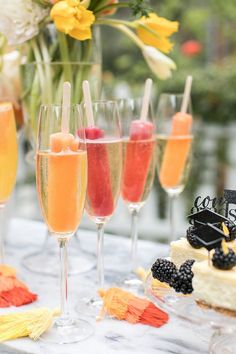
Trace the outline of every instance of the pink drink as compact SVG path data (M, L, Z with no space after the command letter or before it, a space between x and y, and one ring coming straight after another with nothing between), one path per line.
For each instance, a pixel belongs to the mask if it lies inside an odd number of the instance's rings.
M154 172L154 151L155 141L152 136L153 130L154 128L152 123L148 122L144 122L137 120L132 122L130 132L130 136L129 140L124 140L123 144L124 158L124 168L122 188L122 196L125 202L134 203L143 202L147 198L153 182Z
M88 167L88 181L87 192L86 209L90 217L107 217L112 215L119 196L120 188L122 165L122 148L120 140L107 140L103 139L88 140L86 141L87 145Z

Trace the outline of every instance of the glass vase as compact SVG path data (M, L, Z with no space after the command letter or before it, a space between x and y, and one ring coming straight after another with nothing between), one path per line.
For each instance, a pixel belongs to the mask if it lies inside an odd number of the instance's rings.
M56 104L61 104L63 81L70 81L72 88L72 103L80 103L82 99L82 81L86 79L90 82L92 99L99 99L101 88L101 48L100 31L99 27L94 26L91 40L82 41L78 41L56 30L54 25L50 24L39 35L28 42L27 47L25 51L26 55L20 69L25 136L32 148L27 154L26 161L32 165L35 165L35 146L38 123L38 118L39 110L41 105ZM23 260L23 264L31 272L57 276L58 272L56 267L52 267L48 260L56 258L56 250L46 233L42 248L28 255ZM80 252L78 235L72 240L68 249L70 254L69 269L69 274L85 273L95 266L95 259L94 255L87 252L86 257L84 252ZM47 265L42 269L39 264L45 264L47 261ZM54 257L49 257L47 253L51 253Z
M100 99L101 83L101 48L100 31L99 27L95 27L93 31L92 40L78 41L56 30L54 26L50 23L44 31L30 41L27 46L27 54L20 68L20 72L22 93L22 100L26 139L31 143L33 150L35 150L36 133L38 124L38 113L41 104L60 104L62 96L62 86L64 81L70 81L72 88L72 103L80 103L82 99L82 81L85 79L91 82L92 99Z

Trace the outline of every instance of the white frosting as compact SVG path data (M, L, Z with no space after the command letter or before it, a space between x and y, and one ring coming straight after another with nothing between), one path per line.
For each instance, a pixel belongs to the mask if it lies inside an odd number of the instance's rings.
M212 306L219 307L227 309L236 311L236 266L231 270L220 270L212 266L208 266L208 260L203 262L195 262L192 269L194 274L193 281L193 287L194 291L193 294L196 299L201 300Z

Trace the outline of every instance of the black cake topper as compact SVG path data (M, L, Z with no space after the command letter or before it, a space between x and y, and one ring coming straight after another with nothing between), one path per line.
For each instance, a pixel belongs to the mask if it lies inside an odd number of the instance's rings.
M220 247L221 243L224 238L224 232L215 226L209 223L202 225L195 230L195 235L197 239L203 247L204 247L209 251L218 247Z
M191 214L199 212L202 210L208 209L219 214L224 215L227 219L228 217L231 222L236 222L236 190L225 189L224 191L224 195L221 197L201 196L197 196L194 201L193 206L191 209Z
M195 237L197 242L208 250L208 260L210 260L210 256L209 252L213 249L220 247L223 239L230 241L235 238L233 231L236 226L233 221L236 220L236 209L229 208L231 204L236 204L236 191L232 190L224 190L224 197L218 198L211 198L208 196L204 198L199 196L195 199L193 208L191 210L192 213L187 217L189 221L193 226L189 228L190 235L193 239ZM219 213L219 209L224 212L225 216L224 216ZM187 238L190 243L192 245L190 238L188 239L188 232L187 234ZM232 221L232 215L233 217L235 213L235 219Z
M228 220L227 218L211 210L206 208L206 209L201 210L188 216L189 222L195 226L202 225L209 223L213 224L220 223L224 222Z
M234 206L234 208L230 208L231 203L232 204L236 205L236 191L234 190L225 189L224 192L224 198L226 202L226 211L225 215L230 218L231 221L235 222L236 220L236 210Z

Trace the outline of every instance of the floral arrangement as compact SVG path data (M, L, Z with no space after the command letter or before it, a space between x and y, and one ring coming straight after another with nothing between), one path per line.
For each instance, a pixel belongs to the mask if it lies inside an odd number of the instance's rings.
M61 85L64 80L69 80L73 87L73 101L78 103L81 99L81 83L84 78L88 78L91 67L91 62L99 62L99 58L92 59L96 36L95 27L103 25L112 26L129 37L140 49L149 67L158 78L165 79L171 77L171 71L176 68L175 64L167 55L171 50L173 45L169 39L172 34L178 30L178 22L168 20L159 16L150 9L147 0L23 0L14 0L8 1L0 0L1 11L0 16L0 31L7 39L9 45L20 46L24 64L21 68L22 86L22 98L32 131L36 130L38 106L42 103L56 102L61 95ZM120 8L126 8L132 19L125 20L115 16ZM99 73L95 71L93 78Z

